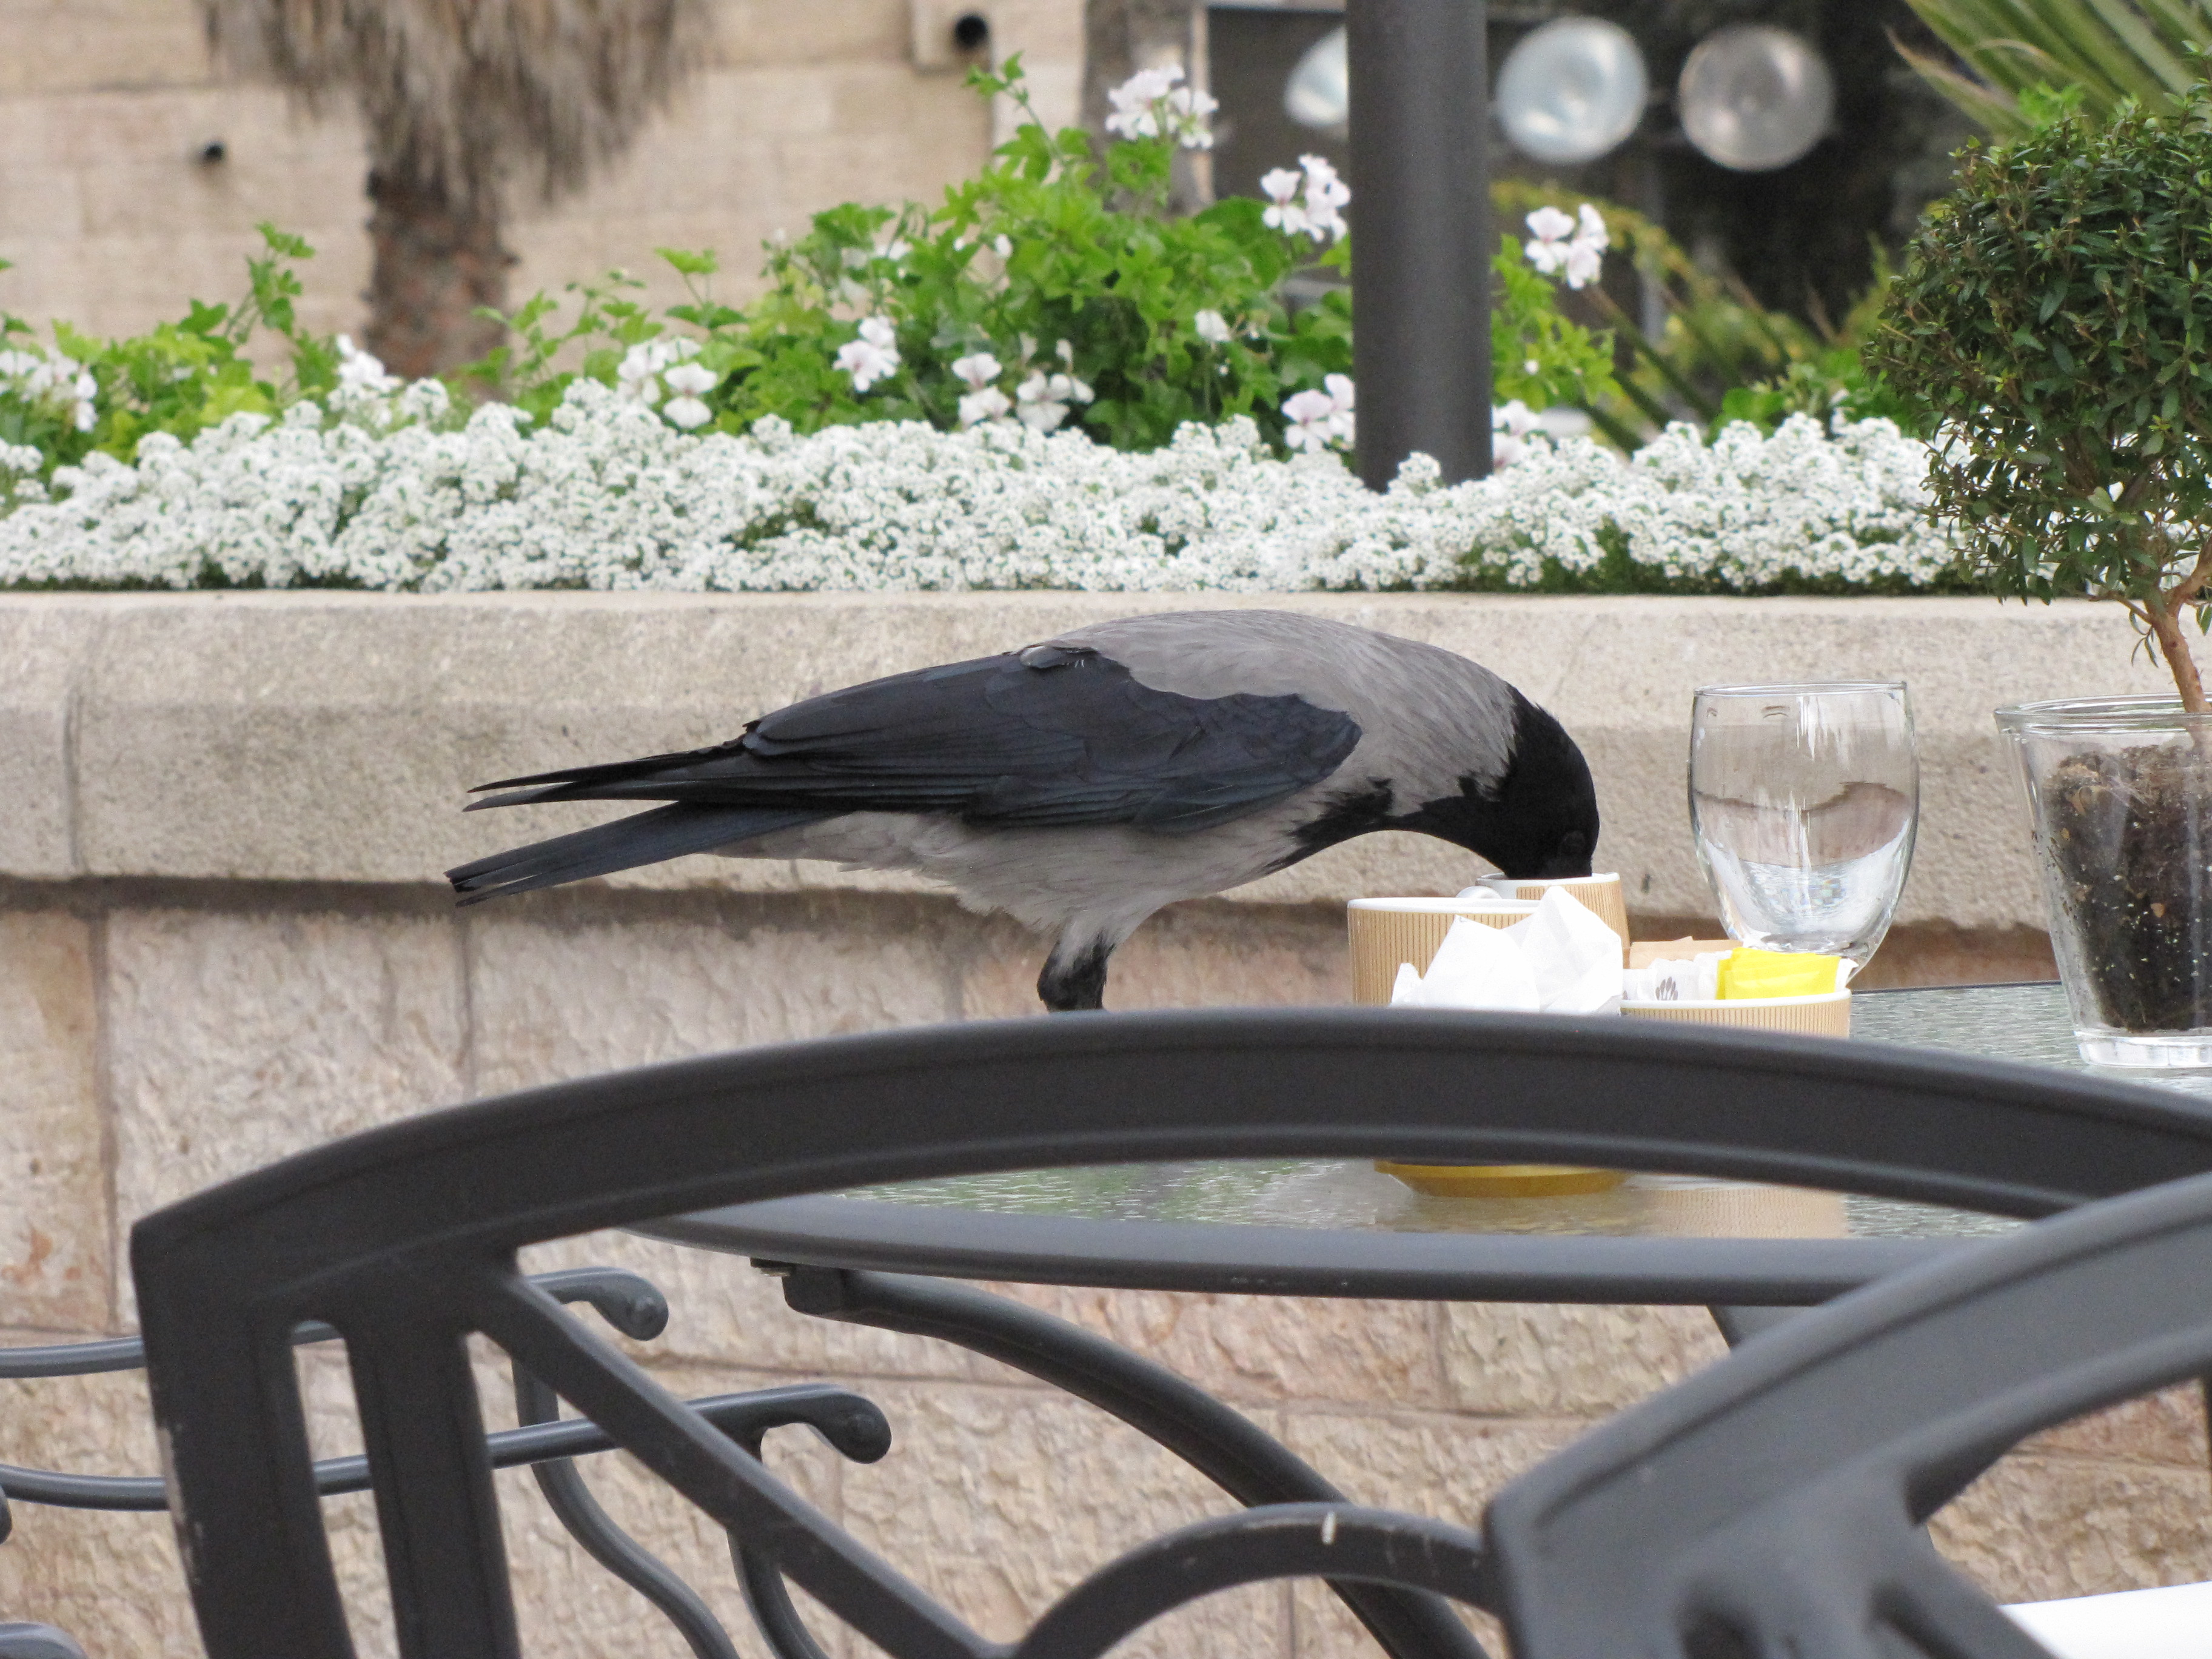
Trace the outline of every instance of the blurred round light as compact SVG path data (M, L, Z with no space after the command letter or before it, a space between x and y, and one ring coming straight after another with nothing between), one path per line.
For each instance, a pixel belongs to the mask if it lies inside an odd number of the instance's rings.
M1747 23L1726 26L1706 37L1688 54L1677 87L1683 131L1698 150L1721 167L1741 171L1766 171L1787 167L1804 156L1827 133L1834 112L1833 77L1820 54L1800 35L1772 25Z
M1619 26L1601 19L1571 15L1556 19L1525 35L1507 55L1493 100L1503 128L1514 147L1537 161L1571 166L1595 160L1618 147L1632 134L1642 118L1650 89L1644 59L1632 37Z
M1285 85L1284 103L1286 113L1298 125L1342 137L1347 130L1349 106L1347 41L1346 29L1340 27L1318 40L1301 58Z

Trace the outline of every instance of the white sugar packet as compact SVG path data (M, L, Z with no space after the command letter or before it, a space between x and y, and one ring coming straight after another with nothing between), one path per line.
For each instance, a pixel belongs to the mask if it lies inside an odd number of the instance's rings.
M1689 957L1657 959L1640 969L1626 969L1624 977L1624 999L1635 1001L1674 1001L1717 1000L1719 966L1726 958L1728 952L1711 952Z

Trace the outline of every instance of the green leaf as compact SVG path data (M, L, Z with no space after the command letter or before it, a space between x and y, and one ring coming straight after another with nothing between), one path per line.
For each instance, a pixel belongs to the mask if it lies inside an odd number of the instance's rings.
M713 275L720 269L716 257L711 250L694 252L666 247L657 247L654 251L662 259L678 271L688 276Z

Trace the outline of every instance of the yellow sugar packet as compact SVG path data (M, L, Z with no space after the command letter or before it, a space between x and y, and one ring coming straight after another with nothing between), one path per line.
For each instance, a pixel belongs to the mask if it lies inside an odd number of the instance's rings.
M1765 998L1831 994L1840 988L1841 958L1832 955L1768 951L1739 946L1729 954L1719 965L1717 995L1722 1000Z

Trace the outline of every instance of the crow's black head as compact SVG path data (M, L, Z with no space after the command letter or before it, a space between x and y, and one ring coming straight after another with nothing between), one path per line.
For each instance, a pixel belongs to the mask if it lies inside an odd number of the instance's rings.
M1579 749L1554 718L1516 692L1515 736L1507 772L1485 789L1472 778L1463 779L1460 793L1426 803L1411 816L1393 819L1389 827L1416 830L1455 842L1492 862L1505 877L1528 879L1589 876L1599 834L1599 817L1590 772Z

